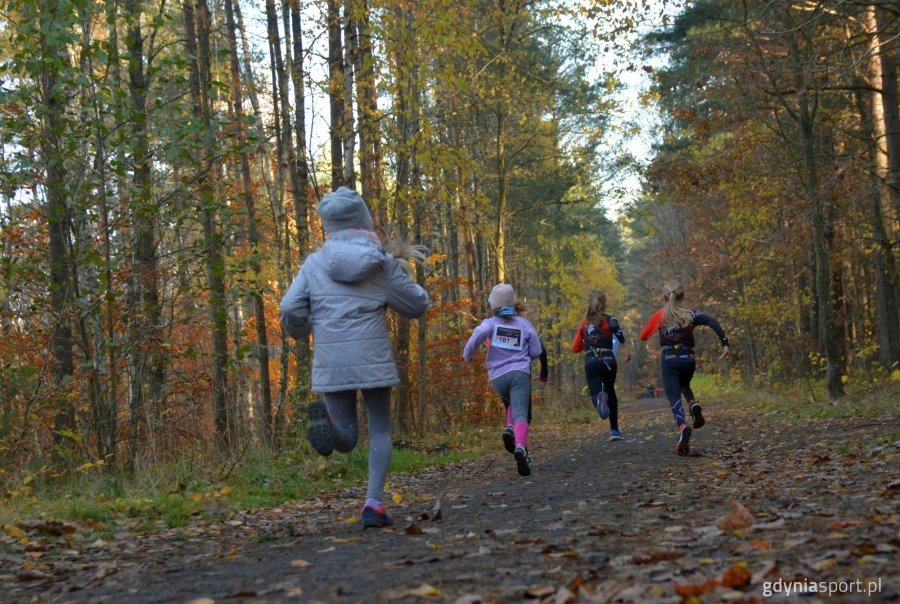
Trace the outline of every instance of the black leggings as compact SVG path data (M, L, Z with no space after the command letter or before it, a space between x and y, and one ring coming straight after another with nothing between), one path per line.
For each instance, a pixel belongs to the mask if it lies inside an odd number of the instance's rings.
M617 366L616 359L611 354L600 358L596 357L589 352L585 354L585 374L592 402L602 388L607 394L608 398L610 430L618 430L618 402L615 387L615 383L617 372Z
M685 414L681 398L683 394L686 404L694 400L694 395L690 387L690 382L696 368L696 362L693 354L668 352L663 353L661 372L664 390L671 407L678 428L685 423Z

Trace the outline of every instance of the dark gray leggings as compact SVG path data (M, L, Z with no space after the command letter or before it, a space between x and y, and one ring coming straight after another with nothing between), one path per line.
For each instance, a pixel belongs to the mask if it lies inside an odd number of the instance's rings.
M370 441L367 498L382 500L385 483L392 451L390 403L391 399L391 387L363 389L362 394L367 409L368 431ZM357 444L359 433L357 410L357 390L350 390L322 394L333 424L335 450L345 453L351 451Z
M531 396L531 379L529 374L521 371L511 371L491 381L492 387L504 403L510 405L512 409L512 420L514 425L517 421L528 421Z

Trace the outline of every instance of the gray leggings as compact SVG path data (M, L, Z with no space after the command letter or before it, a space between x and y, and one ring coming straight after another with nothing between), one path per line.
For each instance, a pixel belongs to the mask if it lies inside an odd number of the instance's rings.
M367 498L383 500L383 491L392 451L390 402L391 398L391 387L362 389L363 399L367 407L368 429L370 444ZM357 389L322 394L333 423L334 443L336 451L345 453L351 451L357 444L359 433L357 410Z
M492 388L500 397L504 403L511 405L513 425L519 421L528 421L528 412L531 395L531 379L529 374L521 371L511 371L491 381Z

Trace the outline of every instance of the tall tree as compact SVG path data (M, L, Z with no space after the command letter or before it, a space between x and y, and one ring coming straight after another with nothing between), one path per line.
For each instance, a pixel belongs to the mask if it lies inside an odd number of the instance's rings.
M217 204L212 178L216 171L216 145L212 122L212 108L210 96L213 86L210 64L210 15L206 0L185 0L182 6L187 50L190 63L190 84L192 103L192 114L195 121L197 160L197 179L200 218L202 223L204 243L204 258L209 296L210 327L213 351L213 394L215 427L218 443L223 449L234 445L237 434L234 414L228 402L228 313L225 280L226 265L223 251L222 236L217 223Z
M161 350L162 340L156 227L157 207L153 200L152 171L153 159L149 143L147 99L150 85L150 54L145 54L145 37L142 24L143 6L138 0L126 0L124 5L127 28L126 44L128 63L131 137L129 149L132 163L132 181L129 202L133 251L131 277L129 281L130 323L129 370L132 382L129 389L129 463L133 466L137 459L140 446L146 436L146 422L152 417L155 423L160 416L165 375L165 358ZM151 425L149 429L154 430L159 427Z
M67 94L64 83L64 75L70 61L66 46L72 24L73 6L69 1L31 6L24 2L25 22L36 22L40 33L39 44L40 70L36 75L40 83L40 146L42 166L45 172L46 216L49 234L50 291L51 307L55 324L53 329L51 367L54 384L60 389L53 425L57 443L65 443L64 432L75 429L75 407L70 397L64 393L74 373L72 317L73 287L73 262L70 249L71 217L67 199L66 147L64 141L66 126L64 120Z
M885 226L885 215L891 224L889 211L892 207L900 209L900 111L897 90L896 65L891 52L882 40L883 33L879 24L879 11L875 5L868 5L861 19L868 41L868 82L871 89L869 111L862 109L861 113L872 126L867 129L874 142L873 153L874 172L878 180L877 195L869 195L871 225L874 242L872 254L874 264L876 305L879 327L876 331L879 345L878 358L884 368L889 369L900 363L900 306L897 301L897 275L893 245Z
M331 182L333 190L344 184L344 162L343 158L345 126L344 77L344 66L343 62L341 4L340 0L328 0L326 21L328 33L328 92L330 111L330 120L329 127L331 146Z
M250 247L250 269L258 279L261 272L260 254L260 239L257 221L249 154L245 149L247 143L245 131L243 101L243 87L239 64L236 30L236 22L234 17L233 0L225 0L226 29L230 53L231 88L234 111L237 142L240 148L240 174L243 200L246 211L247 236ZM260 372L260 426L264 440L271 443L273 428L273 410L270 377L267 326L263 296L265 289L263 283L258 280L252 285L251 294L255 319L257 340L255 350Z

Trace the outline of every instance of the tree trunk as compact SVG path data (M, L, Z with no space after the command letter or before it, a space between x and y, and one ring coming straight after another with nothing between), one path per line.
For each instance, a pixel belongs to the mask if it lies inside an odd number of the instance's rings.
M66 156L63 141L66 94L59 80L63 67L68 64L68 51L59 43L60 37L58 29L65 20L59 13L61 4L50 3L38 9L41 38L42 65L40 75L41 108L40 117L42 123L41 154L46 173L46 212L49 232L50 300L55 323L51 345L52 352L50 366L54 386L59 389L57 407L53 423L54 441L61 447L70 442L63 433L75 429L75 409L71 399L65 391L74 373L73 336L69 304L72 298L72 261L69 240L71 228L71 216L67 201L67 174L65 162Z
M328 59L329 73L328 94L330 101L330 114L331 168L332 190L336 189L344 184L343 145L344 127L344 107L343 92L344 88L343 57L341 39L341 31L340 0L327 0Z
M417 129L417 114L415 89L416 85L412 64L414 53L414 37L411 14L399 7L394 9L398 31L394 59L394 66L397 92L395 98L397 131L396 154L397 168L394 207L399 235L405 241L408 237L408 216L411 193L410 188L412 177L412 138ZM397 340L398 369L400 374L400 382L397 393L397 414L402 432L408 434L414 427L410 386L410 344L411 328L410 319L399 317Z
M869 112L861 102L859 110L863 124L874 142L872 157L873 168L878 180L876 194L868 194L870 219L873 240L872 253L875 274L876 308L878 319L877 339L879 343L878 360L885 369L890 370L896 363L900 363L900 312L897 300L896 268L892 242L885 227L884 211L900 202L900 145L900 119L897 115L897 86L893 56L880 42L878 35L878 20L875 6L869 5L864 14L864 23L869 36L869 55L868 82L873 91L869 96Z
M263 298L263 284L257 281L253 286L251 293L255 318L257 342L256 351L260 375L260 425L263 441L271 444L273 412L269 366L267 327ZM236 119L236 133L238 144L242 150L247 142L244 128L243 95L237 47L236 30L232 0L225 0L226 29L230 51L230 65L234 111ZM250 265L253 275L258 278L261 274L260 255L260 240L257 223L249 156L245 150L240 153L240 165L243 199L247 214L247 234L250 247Z
M801 104L801 123L803 154L806 171L806 182L807 196L813 207L813 250L815 261L815 285L819 348L825 357L826 369L826 385L830 399L840 398L844 394L842 382L843 368L840 363L838 331L836 323L834 305L832 298L832 273L828 243L830 238L829 211L819 193L815 141L808 107L805 100Z
M496 256L496 283L504 283L507 278L507 268L505 259L506 247L505 230L506 232L507 192L505 118L504 108L498 103L496 110L497 129L496 150L497 156L496 160L497 178L497 210L495 234Z
M128 315L132 317L130 333L132 339L129 357L131 380L129 391L129 463L133 468L139 452L139 443L146 442L148 435L143 433L143 423L153 419L149 427L151 443L156 437L157 420L161 413L163 384L165 377L165 358L161 351L162 340L156 231L156 208L152 198L152 155L150 151L146 102L150 80L145 69L144 38L141 23L141 3L137 0L127 0L125 5L128 28L126 44L128 49L129 89L131 102L132 130L130 139L133 165L133 191L130 204L134 247L131 280L131 303L137 306Z
M346 42L351 45L355 78L358 125L361 188L363 197L374 210L373 219L377 228L387 228L387 205L383 197L383 161L381 153L381 140L379 132L379 118L375 72L369 21L369 10L367 0L352 0L353 11L350 16L353 39Z
M294 59L292 63L291 75L294 88L294 108L296 139L295 159L297 180L297 187L294 203L297 236L298 254L301 262L308 252L309 244L309 223L308 219L309 203L309 171L307 159L303 57L301 18L298 0L289 0L291 4L291 18L293 38ZM296 342L297 366L297 391L309 393L311 381L311 350L309 338L304 338Z
M900 194L900 94L898 94L897 25L898 16L896 8L892 17L888 15L887 10L871 9L874 17L875 35L871 40L879 46L872 49L873 65L880 62L880 96L884 126L884 145L886 172L884 176L886 190L884 193L886 202L890 201L893 206L894 216L894 233L900 236ZM888 24L892 18L895 28L893 32L888 31Z
M294 107L296 138L296 159L298 179L298 188L295 198L295 218L297 229L298 252L301 259L305 256L308 250L309 240L308 205L309 171L307 159L303 57L301 18L298 0L290 0L292 23L294 55L292 66L291 75L294 88Z
M198 142L200 149L197 178L205 249L205 262L210 299L209 306L213 348L213 386L214 420L217 442L220 448L226 450L234 445L236 440L236 427L228 401L228 341L228 311L225 290L225 274L226 268L222 244L222 236L216 223L216 201L210 175L215 174L215 141L211 118L211 107L209 95L212 83L210 69L209 40L210 25L208 7L205 0L185 0L183 7L187 49L190 62L190 83L194 117L202 124Z
M355 155L355 144L356 140L353 113L353 99L354 77L353 62L355 51L353 44L356 40L353 30L354 24L352 17L353 5L353 0L344 0L344 15L342 25L344 41L343 56L343 89L342 93L344 126L343 127L343 184L355 190L356 186Z

